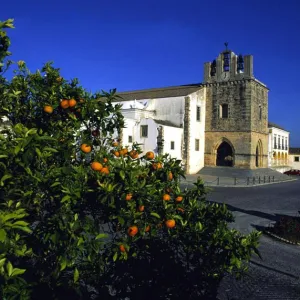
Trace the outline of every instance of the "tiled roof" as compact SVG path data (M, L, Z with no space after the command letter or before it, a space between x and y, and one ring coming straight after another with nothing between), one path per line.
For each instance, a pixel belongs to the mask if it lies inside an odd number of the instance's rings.
M116 93L118 95L123 98L122 101L134 100L151 99L160 98L175 97L186 96L198 90L202 87L201 83L196 83L198 84L190 84L186 85L176 86L161 88L157 88L141 90L132 91Z
M274 127L279 129L284 130L286 131L287 130L282 127L274 123L270 122L268 122L268 127L271 128L269 127Z
M169 121L165 120L155 120L154 118L154 122L161 125L166 126L181 128L181 127Z
M293 148L289 148L289 154L300 154L300 148L296 148L292 147Z

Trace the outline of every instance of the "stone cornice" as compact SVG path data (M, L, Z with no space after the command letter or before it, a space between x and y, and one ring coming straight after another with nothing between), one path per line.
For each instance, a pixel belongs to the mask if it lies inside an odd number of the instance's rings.
M203 86L207 87L224 86L241 85L241 84L244 85L247 83L251 82L255 83L260 86L268 90L270 89L265 85L256 79L254 78L245 78L243 79L232 80L224 81L219 81L202 83Z

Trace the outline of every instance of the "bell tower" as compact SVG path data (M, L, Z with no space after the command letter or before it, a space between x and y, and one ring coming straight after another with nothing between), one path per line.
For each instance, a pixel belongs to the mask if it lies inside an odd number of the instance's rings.
M256 168L267 168L268 148L268 87L254 77L253 70L253 55L248 55L236 54L228 48L228 43L225 43L225 49L211 62L204 63L204 84L206 87L206 112L205 135L205 166L228 166L253 169Z

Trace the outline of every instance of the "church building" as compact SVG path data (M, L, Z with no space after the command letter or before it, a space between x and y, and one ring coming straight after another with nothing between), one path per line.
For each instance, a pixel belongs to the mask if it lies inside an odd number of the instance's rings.
M204 79L202 83L118 93L122 98L119 103L123 104L122 111L125 118L126 128L122 130L121 138L124 145L129 145L135 142L140 143L144 152L151 150L158 154L168 153L172 156L181 159L187 174L195 174L205 166L224 166L249 169L262 168L268 168L268 89L265 84L255 78L253 72L253 55L236 55L233 51L229 50L226 43L226 48L216 59L204 64Z

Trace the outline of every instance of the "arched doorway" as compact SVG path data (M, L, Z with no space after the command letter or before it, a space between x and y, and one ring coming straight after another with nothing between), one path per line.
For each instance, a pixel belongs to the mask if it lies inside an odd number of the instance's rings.
M227 166L232 167L233 165L233 150L230 144L225 141L223 141L219 146L217 149L216 161L216 165L219 166Z
M255 161L255 166L258 167L262 167L262 143L260 139L257 144L256 150Z

